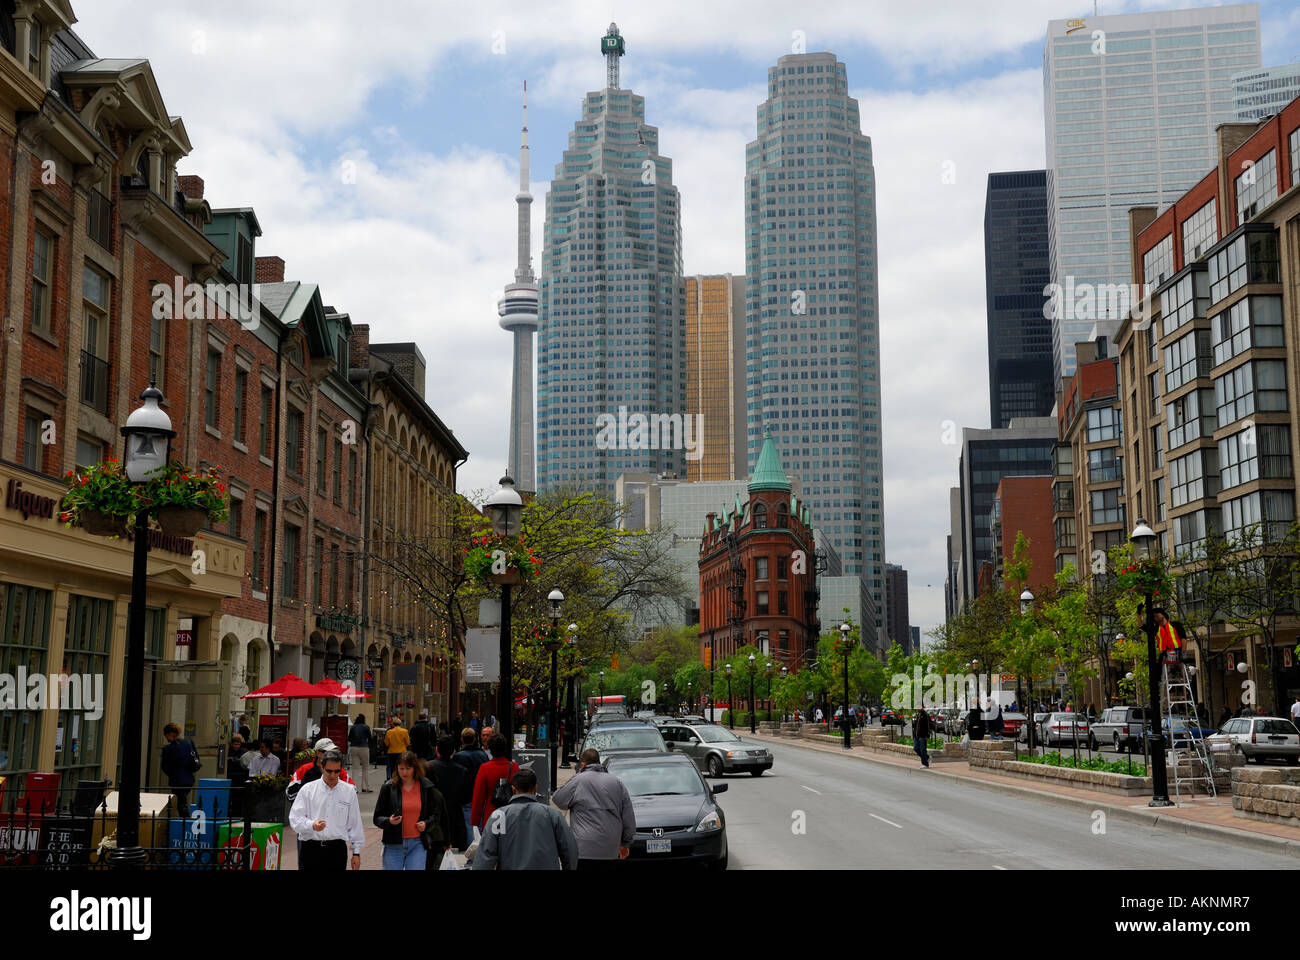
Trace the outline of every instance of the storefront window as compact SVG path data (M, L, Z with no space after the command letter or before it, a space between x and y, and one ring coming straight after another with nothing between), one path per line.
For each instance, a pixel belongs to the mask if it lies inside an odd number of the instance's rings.
M23 585L0 583L0 672L17 678L20 668L28 675L44 675L49 639L52 599L52 592ZM7 777L38 769L41 712L22 709L25 704L15 703L13 707L0 710L0 773ZM23 686L16 695L22 696L25 690Z
M63 774L61 791L71 796L79 779L100 779L104 728L103 703L98 704L100 716L96 717L86 709L86 697L89 693L106 694L108 686L108 668L114 605L112 601L72 594L69 602L62 674L81 676L82 703L60 704L55 744L54 770ZM116 780L114 771L108 775Z

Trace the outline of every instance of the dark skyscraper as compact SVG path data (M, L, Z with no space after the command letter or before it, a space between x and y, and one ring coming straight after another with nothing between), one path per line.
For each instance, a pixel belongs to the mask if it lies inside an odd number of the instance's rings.
M1051 320L1044 317L1044 288L1050 280L1046 170L989 174L984 225L990 408L990 421L993 428L1007 427L1013 418L1049 415L1054 402Z

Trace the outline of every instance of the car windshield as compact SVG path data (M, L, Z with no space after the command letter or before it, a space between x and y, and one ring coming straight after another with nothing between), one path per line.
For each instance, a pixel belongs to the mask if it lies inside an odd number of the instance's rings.
M680 795L699 795L704 793L703 785L692 765L666 764L619 765L610 771L624 784L631 796Z
M694 728L696 735L700 737L701 742L721 742L738 741L739 739L727 729L716 725L703 725Z
M584 749L593 748L602 752L611 749L625 749L640 748L661 749L662 737L657 731L648 728L643 730L633 729L616 729L590 732L585 742Z

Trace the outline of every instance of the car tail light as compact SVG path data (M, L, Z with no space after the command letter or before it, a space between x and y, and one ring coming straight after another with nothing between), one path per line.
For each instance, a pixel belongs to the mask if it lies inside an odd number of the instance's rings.
M1127 736L1129 734L1129 730L1127 726L1122 727L1122 734Z

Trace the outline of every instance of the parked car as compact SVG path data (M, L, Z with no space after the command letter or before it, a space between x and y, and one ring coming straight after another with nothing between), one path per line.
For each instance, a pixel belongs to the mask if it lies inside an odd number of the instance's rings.
M713 870L726 870L728 857L725 815L714 797L728 788L726 784L709 785L688 757L675 754L614 757L607 766L609 772L620 779L630 794L636 820L636 831L628 861L635 863L663 862L703 864Z
M589 748L595 748L599 753L602 761L613 756L640 754L662 754L667 752L664 737L654 725L625 719L620 723L605 723L589 728L579 750L579 754Z
M1095 751L1099 745L1091 732L1088 719L1085 714L1068 712L1055 712L1050 714L1046 722L1041 725L1041 741L1046 745L1058 745L1067 744L1073 746L1076 742L1081 746L1090 745Z
M1131 706L1115 706L1103 710L1102 715L1091 724L1091 733L1097 741L1104 744L1109 743L1118 751L1129 749L1135 751L1142 748L1142 730L1145 714L1144 708Z
M747 772L756 777L772 767L774 758L769 749L757 743L745 741L724 727L713 724L681 724L664 726L660 729L668 749L691 758L700 770L707 771L710 777L720 778L728 772Z
M1031 724L1034 728L1035 744L1040 744L1044 742L1043 731L1043 726L1052 715L1046 712L1034 712L1032 722L1023 722L1017 735L1017 739L1023 743L1028 743Z
M1292 721L1286 718L1255 716L1229 719L1218 732L1211 734L1207 739L1207 744L1212 750L1227 743L1248 762L1258 762L1263 759L1282 759L1293 765L1300 764L1300 732Z
M956 708L941 707L932 712L931 716L932 720L932 728L936 734L947 734L952 735L950 728L951 722L958 716L959 712Z
M890 708L883 708L880 717L880 722L882 726L886 726L893 725L900 726L904 725L905 720L897 711Z
M1008 712L1004 711L1002 715L1004 725L1003 736L1008 737L1018 737L1021 727L1029 720L1025 714Z
M1182 745L1192 740L1203 740L1217 732L1215 729L1202 726L1198 718L1175 717L1173 724L1173 739L1178 745ZM1170 718L1166 717L1162 721L1161 727L1167 748L1175 744L1171 740Z

